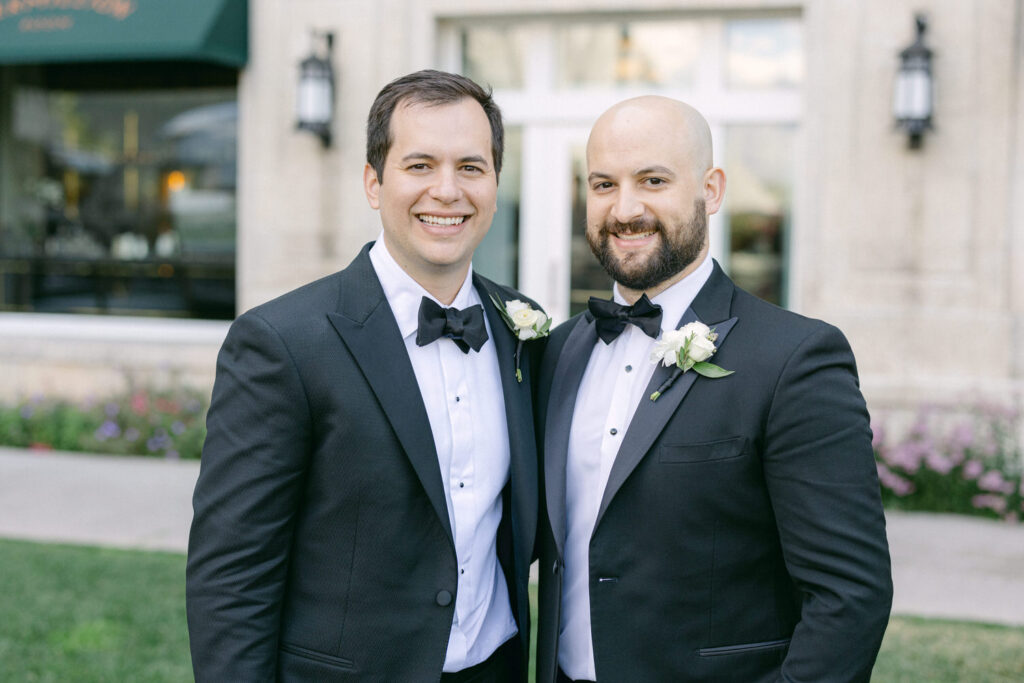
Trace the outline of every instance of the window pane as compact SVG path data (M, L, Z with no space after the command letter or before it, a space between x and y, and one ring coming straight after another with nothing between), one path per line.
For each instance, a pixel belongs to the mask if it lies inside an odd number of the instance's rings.
M521 26L473 26L462 29L462 52L463 64L462 73L477 82L498 89L520 89L524 87L523 64L525 49L525 29Z
M694 81L700 49L700 30L697 23L689 21L646 21L642 22L623 22L585 23L559 26L556 33L558 73L556 83L559 88L592 87L611 87L627 85L690 86Z
M796 87L802 83L804 70L802 40L799 18L773 18L729 21L726 27L726 80L729 88L751 88Z
M612 280L592 253L586 238L586 219L587 175L585 145L581 144L573 149L571 163L573 196L571 217L570 274L570 315L574 315L586 309L590 297L610 298L612 294Z
M497 282L514 287L518 286L519 224L520 214L520 173L522 158L522 130L517 127L506 127L505 132L505 146L497 200L497 210L490 229L474 254L473 261L474 270Z
M784 266L786 262L787 236L791 216L795 126L731 126L726 129L727 146L724 167L728 179L726 196L728 228L730 239L730 275L739 285L763 299L781 305L785 304Z
M5 184L0 203L0 310L103 313L229 318L234 316L237 107L234 88L129 91L47 90L22 85L13 91L10 142L16 182Z

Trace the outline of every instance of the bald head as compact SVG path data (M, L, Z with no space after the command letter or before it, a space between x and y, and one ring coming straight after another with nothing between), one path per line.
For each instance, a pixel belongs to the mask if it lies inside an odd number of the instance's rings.
M616 104L600 116L595 123L588 141L588 161L593 147L628 149L631 143L641 144L654 142L654 147L672 146L670 153L684 155L688 160L695 175L699 176L712 167L712 145L710 129L706 120L696 109L680 101L665 97L652 95L633 98Z
M601 115L593 127L587 146L587 239L595 256L618 284L620 293L631 303L645 293L651 298L690 274L704 261L708 252L708 216L718 211L724 198L725 172L712 166L712 144L709 126L701 114L687 104L666 97L648 96L624 100Z

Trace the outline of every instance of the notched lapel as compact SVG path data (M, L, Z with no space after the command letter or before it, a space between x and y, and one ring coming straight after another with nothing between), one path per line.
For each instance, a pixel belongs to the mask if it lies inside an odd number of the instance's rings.
M354 358L378 399L449 538L453 539L438 460L428 417L409 357L393 314L385 299L365 249L344 273L338 312L327 312L329 320Z
M523 382L517 381L515 371L515 351L518 340L508 327L495 306L491 297L504 301L505 297L498 286L474 273L474 285L482 302L494 342L503 394L510 446L510 474L513 493L513 538L523 539L522 552L526 554L525 561L528 565L536 527L537 472L536 467L536 442L531 401L531 383L533 379L528 370L528 364L523 364Z
M696 381L721 381L701 377L692 370L682 374L655 402L649 398L674 371L675 367L666 367L659 364L654 373L631 421L610 472L594 528L600 521L611 500L651 447ZM708 324L718 335L716 343L719 349L739 318L735 317L715 324ZM693 308L688 308L675 329L699 319Z
M560 554L563 550L566 528L566 513L565 509L567 456L571 426L578 391L595 344L598 340L593 319L585 313L571 331L560 353L555 366L557 370L552 382L545 425L544 448L544 464L546 503L552 532Z

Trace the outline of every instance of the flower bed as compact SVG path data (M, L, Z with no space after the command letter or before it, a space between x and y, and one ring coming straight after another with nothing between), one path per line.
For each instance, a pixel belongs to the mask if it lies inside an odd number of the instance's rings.
M100 401L92 399L80 402L36 396L13 404L0 404L0 445L47 450L79 451L102 454L154 456L170 459L199 458L205 434L206 398L198 392L189 390L158 391L138 389Z
M1024 487L1020 449L1014 432L1019 416L1015 411L991 406L981 406L971 411L969 415L953 418L935 409L923 409L910 429L902 439L889 439L882 422L873 422L875 456L884 505L898 509L971 514L1018 521L1024 512Z

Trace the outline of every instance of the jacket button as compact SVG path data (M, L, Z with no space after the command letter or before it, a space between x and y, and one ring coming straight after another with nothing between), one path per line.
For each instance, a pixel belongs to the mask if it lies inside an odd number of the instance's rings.
M437 593L435 600L438 605L444 607L449 605L452 601L452 594L446 590L442 590Z

